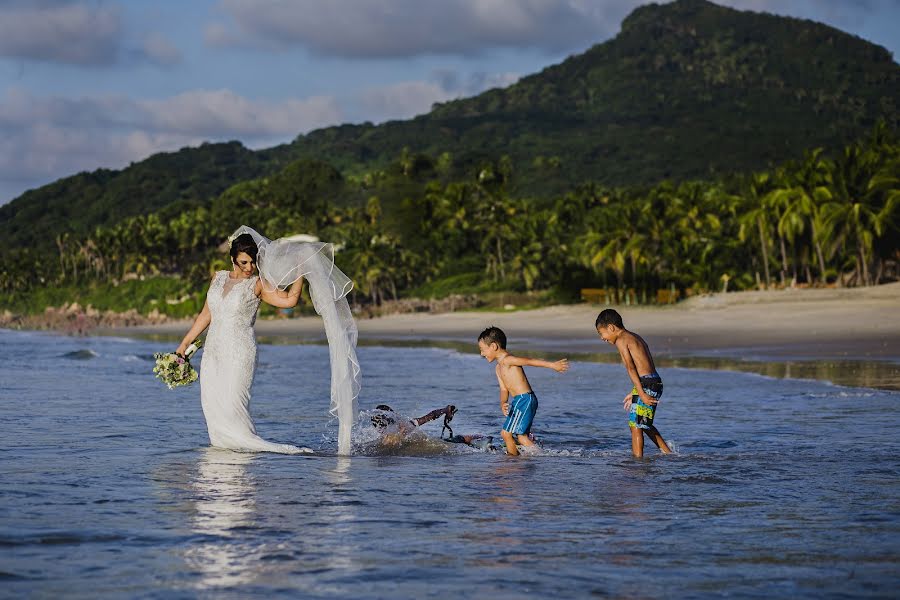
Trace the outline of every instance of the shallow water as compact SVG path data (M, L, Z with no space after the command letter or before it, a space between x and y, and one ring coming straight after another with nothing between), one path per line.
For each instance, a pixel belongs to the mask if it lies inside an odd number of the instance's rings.
M155 342L0 331L5 363L0 380L0 597L441 597L447 594L509 598L525 595L688 597L729 596L890 597L900 582L900 422L896 410L900 393L708 370L660 369L667 386L656 424L678 453L664 458L651 446L645 460L632 460L622 398L630 386L620 365L576 363L565 376L534 368L528 373L541 401L534 427L544 455L514 458L438 441L439 421L421 428L429 436L392 449L359 448L370 455L335 458L337 424L327 416L327 348L320 346L261 346L253 408L259 433L268 439L311 446L322 456L249 455L209 449L196 386L170 391L150 375L152 351L169 350ZM452 424L455 433L497 434L501 423L494 372L481 358L444 348L361 347L364 379L361 408L387 403L413 417L453 402L460 410Z

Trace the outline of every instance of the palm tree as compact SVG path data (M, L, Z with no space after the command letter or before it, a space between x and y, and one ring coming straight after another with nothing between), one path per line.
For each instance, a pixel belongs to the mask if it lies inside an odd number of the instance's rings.
M796 184L794 188L794 202L791 208L791 212L798 212L808 220L810 231L810 236L817 260L821 283L826 283L826 267L822 244L822 234L823 226L821 206L832 198L828 185L831 180L831 175L828 162L821 157L822 149L816 149L807 153L795 177Z
M769 265L768 247L769 243L768 208L763 200L770 190L771 186L770 178L768 173L756 173L751 176L746 191L746 197L750 206L739 219L740 225L739 236L742 241L748 238L751 230L755 229L759 240L760 252L764 271L766 290L771 288L771 279Z
M856 278L864 285L872 285L869 266L875 236L881 236L890 222L900 197L900 182L897 175L896 162L892 161L885 163L877 152L871 149L865 149L859 145L846 147L843 154L833 165L830 189L832 201L822 206L828 232L834 234L836 243L847 242L855 247Z
M504 255L504 246L516 239L516 233L510 225L510 220L515 216L517 208L506 194L504 183L501 176L496 174L492 167L485 167L479 174L474 198L475 208L474 221L479 228L481 237L480 248L486 257L486 271L493 272L495 281L506 281L506 263Z
M612 271L616 279L615 301L620 303L620 295L624 285L624 281L627 257L626 245L628 236L622 231L616 231L611 227L604 227L598 222L596 226L588 227L587 232L576 238L575 247L580 263L589 268L597 275L603 275L606 270Z

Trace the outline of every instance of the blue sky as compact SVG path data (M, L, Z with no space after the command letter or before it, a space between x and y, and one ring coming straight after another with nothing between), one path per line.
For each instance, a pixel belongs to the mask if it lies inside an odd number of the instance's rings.
M285 142L315 128L341 123L407 118L428 111L431 104L501 86L614 36L623 17L644 1L633 0L0 0L0 205L29 189L83 170L122 167L156 153L208 141L237 140L254 149ZM724 0L723 5L819 20L884 46L896 56L900 47L900 0Z

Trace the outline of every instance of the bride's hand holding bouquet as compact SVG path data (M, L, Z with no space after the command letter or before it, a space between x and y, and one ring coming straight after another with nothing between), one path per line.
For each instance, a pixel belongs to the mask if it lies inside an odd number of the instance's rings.
M199 339L186 346L183 342L174 353L154 353L156 363L153 370L157 378L161 379L170 389L192 383L198 379L198 374L190 363L190 358L202 345Z

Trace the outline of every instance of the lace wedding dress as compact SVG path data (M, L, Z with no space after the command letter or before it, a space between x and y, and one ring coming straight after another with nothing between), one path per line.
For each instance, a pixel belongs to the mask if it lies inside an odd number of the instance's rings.
M253 328L260 300L254 293L257 277L231 279L228 271L220 271L216 275L208 291L207 299L212 317L204 347L200 370L201 401L211 444L216 447L240 451L263 451L290 454L298 454L313 451L291 445L268 442L257 435L249 410L250 392L256 367L257 347Z
M253 328L260 299L253 293L257 278L232 280L227 271L218 272L207 295L212 318L200 370L201 399L212 445L235 450L289 453L312 452L306 448L270 443L257 436L249 410L250 391L256 364L256 345ZM352 450L352 428L356 418L361 373L356 351L358 332L347 298L354 284L334 263L334 245L321 242L299 242L284 238L273 241L247 226L241 226L231 235L251 234L258 248L257 264L262 285L267 291L285 290L301 277L306 279L313 306L321 317L328 342L331 370L330 414L338 419L338 455L350 455ZM300 366L298 377L308 376Z

